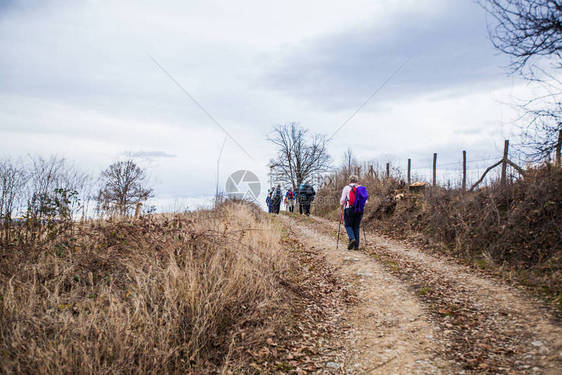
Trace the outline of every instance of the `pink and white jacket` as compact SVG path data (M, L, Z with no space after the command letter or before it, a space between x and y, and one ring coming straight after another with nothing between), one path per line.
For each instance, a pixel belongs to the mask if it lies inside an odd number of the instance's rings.
M343 188L341 197L340 201L340 205L344 205L345 203L345 207L343 208L347 208L351 207L349 203L349 195L352 186L359 186L359 185L355 183L350 183L352 184L347 185Z

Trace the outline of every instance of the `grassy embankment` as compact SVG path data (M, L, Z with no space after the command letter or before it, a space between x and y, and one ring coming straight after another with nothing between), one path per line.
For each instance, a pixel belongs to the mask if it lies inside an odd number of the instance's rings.
M74 226L73 230L51 236L47 233L32 243L14 243L2 249L0 268L0 373L268 373L277 369L291 370L296 365L288 359L293 346L300 344L299 337L283 341L292 331L298 312L294 307L314 303L294 292L316 287L300 285L311 280L289 256L282 228L277 220L261 212L257 207L244 203L228 202L214 210L177 215L158 215L134 221L97 221Z
M503 185L497 182L473 192L464 192L459 189L427 188L423 193L409 193L404 180L393 178L377 178L365 175L360 182L367 187L371 196L364 219L366 227L397 238L413 241L417 244L454 257L480 268L529 287L535 292L547 297L562 310L562 168L547 165L542 167L527 169L525 178ZM342 186L322 189L319 193L315 209L317 214L336 220L339 213L337 205ZM340 174L338 180L346 178Z

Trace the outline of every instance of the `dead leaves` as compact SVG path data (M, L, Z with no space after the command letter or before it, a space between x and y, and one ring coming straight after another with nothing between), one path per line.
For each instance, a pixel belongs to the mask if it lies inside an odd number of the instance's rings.
M336 368L326 369L326 362L337 362L335 356L342 347L343 333L337 323L342 320L346 305L354 302L354 296L335 275L335 270L325 260L321 249L309 248L297 240L291 229L287 228L290 233L282 238L282 244L293 256L289 270L279 282L284 291L288 309L283 316L275 316L279 321L277 331L265 333L257 339L256 333L249 330L240 335L241 341L237 350L242 352L238 360L245 372L259 374L301 374L320 373L324 374L339 373ZM281 310L272 313L278 314Z
M446 268L434 267L426 261L414 256L407 256L403 252L383 247L375 247L370 245L365 252L409 286L414 294L421 300L439 328L435 338L440 342L441 348L439 355L454 361L469 373L528 374L531 368L536 368L535 372L544 367L545 355L540 352L539 348L533 348L531 343L535 328L528 318L501 304L494 304L494 296L486 296L477 284L470 284L456 274L448 274ZM334 227L318 221L314 224L314 229L335 237Z
M443 354L461 364L465 369L485 373L524 373L516 361L524 352L524 337L531 337L528 328L520 322L512 320L511 315L479 300L478 293L454 277L450 277L411 259L406 259L384 247L370 247L367 251L384 265L394 264L385 268L411 285L441 328L441 339L444 343Z

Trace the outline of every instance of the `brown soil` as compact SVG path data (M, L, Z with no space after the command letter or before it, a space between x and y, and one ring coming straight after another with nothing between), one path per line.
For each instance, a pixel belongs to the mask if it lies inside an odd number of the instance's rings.
M345 338L345 344L337 362L327 362L326 366L346 374L472 374L489 373L512 374L562 374L562 326L540 302L499 281L474 272L470 268L426 254L418 249L369 232L367 247L363 243L360 251L348 251L346 238L343 227L339 249L336 249L337 223L314 217L308 218L292 215L283 217L283 222L292 229L302 243L323 250L329 263L335 266L340 277L349 282L349 287L358 297L358 303L349 306L341 325Z

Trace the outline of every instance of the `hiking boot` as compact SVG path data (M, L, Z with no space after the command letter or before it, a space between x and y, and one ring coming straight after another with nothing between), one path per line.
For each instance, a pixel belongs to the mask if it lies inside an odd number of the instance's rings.
M350 241L348 245L348 250L353 250L351 249L355 248L356 240L354 239Z

